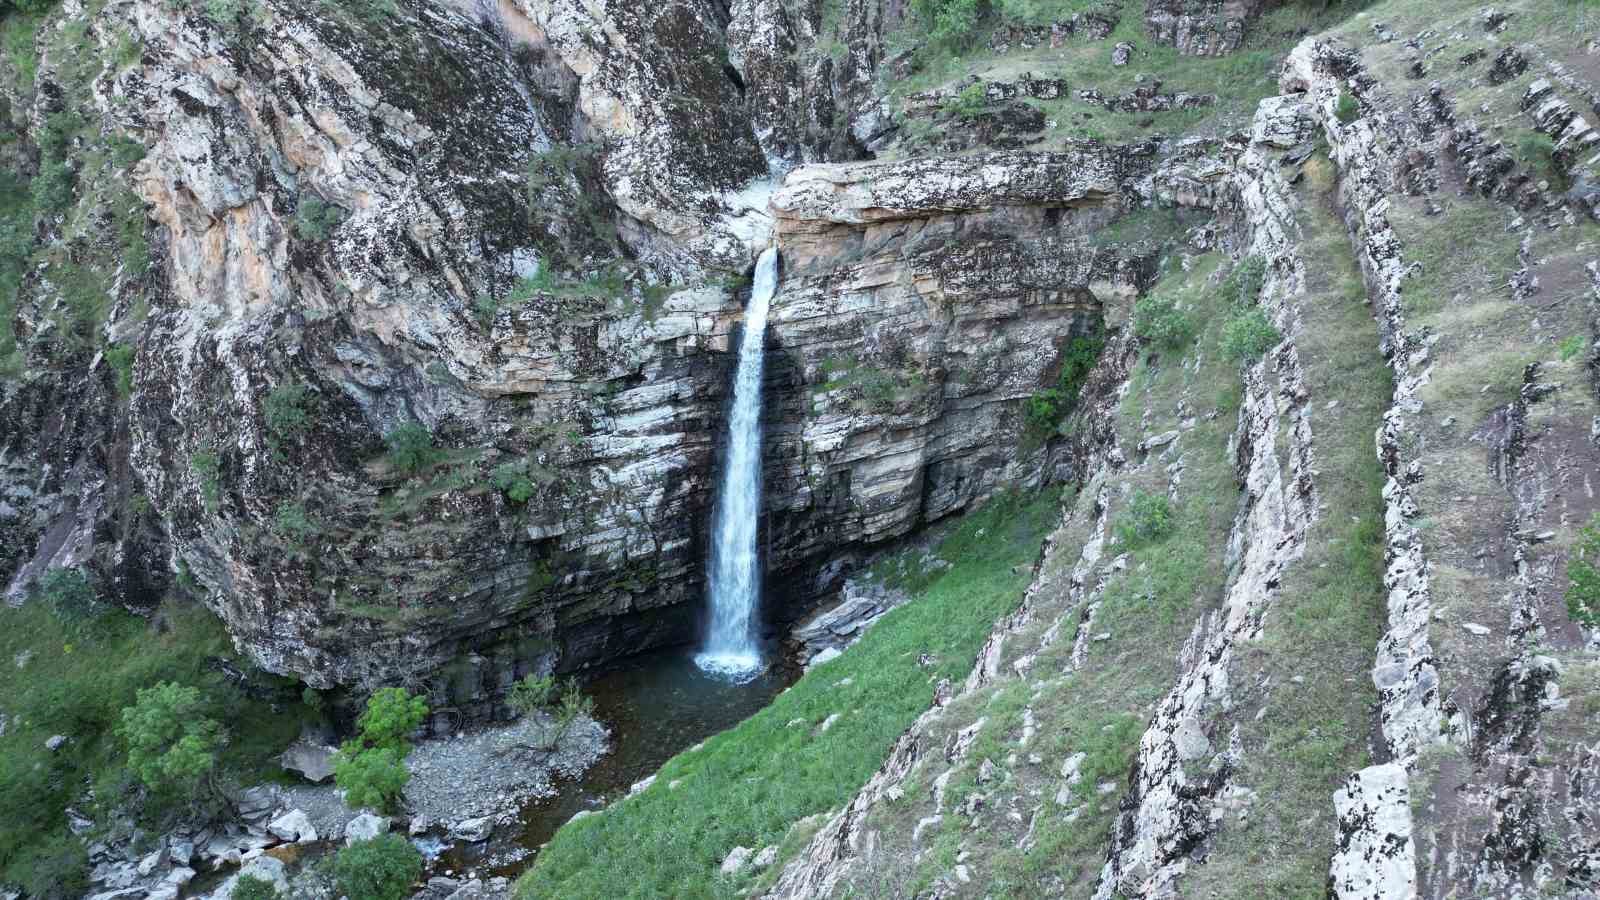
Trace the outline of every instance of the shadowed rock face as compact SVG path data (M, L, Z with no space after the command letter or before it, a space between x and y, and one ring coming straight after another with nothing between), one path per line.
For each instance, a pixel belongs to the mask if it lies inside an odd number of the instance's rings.
M147 47L137 64L100 74L93 109L148 148L134 181L155 225L159 290L129 291L149 312L114 325L138 350L127 416L44 414L74 383L37 381L5 396L7 466L51 475L41 483L7 475L7 498L26 496L28 527L5 533L13 597L47 566L86 563L111 584L182 571L260 663L320 687L418 679L446 667L437 702L492 713L496 690L527 671L584 664L693 638L700 605L703 550L740 298L719 273L744 270L780 216L786 271L769 338L766 553L773 591L766 618L788 621L833 589L859 553L966 507L1005 485L1034 483L1055 473L1061 449L1025 432L1021 402L1057 377L1062 345L1095 327L1103 298L1129 295L1149 272L1149 259L1089 244L1086 234L1117 212L1152 149L1095 147L1059 154L996 154L971 162L804 166L788 177L770 214L763 192L728 193L765 172L759 133L769 155L820 159L847 146L848 117L795 130L779 153L761 90L790 76L738 82L716 60L726 22L714 6L527 3L478 8L403 7L399 29L288 2L269 4L244 42L199 16L143 0L107 11L91 29L132 22ZM845 21L857 74L801 72L800 91L851 98L876 57L874 21L864 6ZM621 255L635 283L625 288L546 277L540 289L511 296L518 279L551 267L581 273ZM397 470L383 436L409 421L427 427L439 451L415 472ZM133 492L148 500L140 519L127 512ZM158 599L161 583L123 594ZM99 378L95 403L115 403Z

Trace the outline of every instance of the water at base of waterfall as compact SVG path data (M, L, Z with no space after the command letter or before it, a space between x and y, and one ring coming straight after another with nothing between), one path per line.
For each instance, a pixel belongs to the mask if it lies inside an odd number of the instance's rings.
M764 363L764 339L768 310L777 286L778 253L775 247L765 250L758 261L750 301L747 307L735 378L726 461L713 516L713 537L708 575L711 617L703 648L694 661L705 673L733 681L749 681L765 668L754 630L754 618L759 605L761 581L758 530L761 495L761 392Z

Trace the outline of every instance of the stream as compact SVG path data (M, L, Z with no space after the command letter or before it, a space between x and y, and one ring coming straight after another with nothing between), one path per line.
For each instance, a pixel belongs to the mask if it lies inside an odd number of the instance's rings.
M498 840L486 845L461 845L446 853L443 862L455 870L478 869L482 874L514 877L531 866L537 851L565 823L582 810L596 810L627 795L630 786L656 772L671 757L761 710L797 679L801 671L775 645L764 649L772 665L749 680L739 683L702 671L684 647L658 651L630 659L584 684L584 692L595 700L594 716L611 730L610 750L576 782L559 785L559 795L528 803L521 811L522 830L512 840L523 852L506 854L512 847ZM483 865L489 854L497 859Z

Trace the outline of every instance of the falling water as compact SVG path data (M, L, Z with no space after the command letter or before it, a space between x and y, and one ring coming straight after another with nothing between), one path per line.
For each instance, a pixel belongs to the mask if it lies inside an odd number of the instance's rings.
M760 571L757 536L761 494L761 393L764 359L764 336L769 305L777 286L778 253L775 247L765 250L758 262L737 363L726 463L714 513L709 576L711 619L703 648L694 661L707 673L742 680L761 672L762 664L752 625L760 594Z

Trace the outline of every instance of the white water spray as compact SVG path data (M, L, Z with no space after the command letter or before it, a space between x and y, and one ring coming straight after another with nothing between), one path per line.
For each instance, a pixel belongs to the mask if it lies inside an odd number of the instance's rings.
M711 618L704 646L694 661L707 673L738 680L748 679L761 671L762 663L752 623L759 603L761 575L758 548L758 519L761 501L761 393L764 363L764 337L769 306L777 287L778 253L775 247L765 249L758 262L737 363L726 463L715 506L709 576Z

